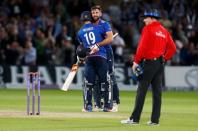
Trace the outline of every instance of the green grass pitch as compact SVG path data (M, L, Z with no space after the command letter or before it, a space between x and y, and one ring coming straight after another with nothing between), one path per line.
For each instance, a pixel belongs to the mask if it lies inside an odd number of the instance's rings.
M163 92L163 100L161 117L160 122L160 126L147 126L146 123L150 119L152 101L151 96L151 92L148 92L143 111L140 122L140 125L136 126L128 125L124 125L120 124L120 120L128 118L130 116L133 106L134 106L135 92L131 91L120 91L121 104L119 106L119 112L113 113L95 112L87 113L81 112L82 106L82 96L81 91L71 90L65 92L58 90L41 90L41 116L26 116L26 90L16 90L0 89L0 131L111 131L126 131L130 130L139 131L198 131L198 92Z

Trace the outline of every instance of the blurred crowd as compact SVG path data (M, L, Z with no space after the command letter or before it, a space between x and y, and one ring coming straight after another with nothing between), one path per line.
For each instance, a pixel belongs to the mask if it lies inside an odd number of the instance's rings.
M17 65L60 65L71 66L76 61L75 50L78 44L76 37L76 32L80 29L81 25L79 18L81 12L90 9L90 7L96 4L93 0L17 0L0 0L0 64ZM120 0L119 4L109 4L103 11L103 19L109 21L112 25L113 32L119 32L119 35L113 40L112 45L114 52L116 64L130 61L135 53L143 24L141 21L140 16L146 8L156 8L160 9L162 16L161 22L171 33L175 41L177 48L177 53L169 64L174 65L198 65L198 15L198 4L197 0L193 0L189 1L185 0Z

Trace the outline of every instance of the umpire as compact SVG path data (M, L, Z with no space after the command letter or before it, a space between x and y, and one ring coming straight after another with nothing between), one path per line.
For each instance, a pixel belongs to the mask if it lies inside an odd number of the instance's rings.
M139 124L139 122L144 103L146 94L149 86L150 84L152 88L152 97L153 99L151 119L147 124L150 125L159 125L159 121L161 109L161 105L162 85L162 80L164 68L164 62L168 60L173 56L176 51L176 48L174 43L168 31L162 26L158 20L160 18L161 18L159 11L155 9L152 9L145 11L143 16L143 21L145 24L145 26L142 31L141 38L138 45L132 68L133 71L135 71L137 67L140 63L142 63L143 73L138 86L134 109L129 119L120 121L123 124Z

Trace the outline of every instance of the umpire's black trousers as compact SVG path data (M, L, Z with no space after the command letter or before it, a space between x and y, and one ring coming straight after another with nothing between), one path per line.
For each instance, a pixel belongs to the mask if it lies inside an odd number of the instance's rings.
M137 93L136 97L135 106L130 118L131 119L136 122L139 122L145 99L148 88L151 84L152 92L152 99L153 99L151 119L152 122L159 123L160 114L161 110L161 104L162 86L162 79L164 70L164 66L162 58L161 57L156 59L150 60L144 60L143 63L143 73L142 78L140 78L139 84L138 86Z

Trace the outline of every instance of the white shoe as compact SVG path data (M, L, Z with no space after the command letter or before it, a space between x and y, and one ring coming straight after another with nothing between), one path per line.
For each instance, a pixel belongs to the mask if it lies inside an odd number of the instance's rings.
M92 112L92 106L90 105L88 105L86 110L83 106L82 111L83 112Z
M99 106L94 106L93 111L94 112L99 112L103 111L103 109L98 107Z
M111 112L118 112L118 104L117 103L113 103L113 108L112 106Z
M82 107L82 112L87 112L87 110L83 108Z
M159 123L156 123L149 121L148 120L147 125L152 126L159 126Z
M139 122L136 122L132 120L134 119L130 120L130 118L129 118L125 120L121 120L121 122L120 120L121 124L126 124L139 125Z

